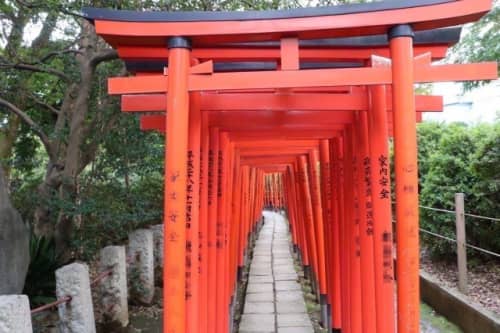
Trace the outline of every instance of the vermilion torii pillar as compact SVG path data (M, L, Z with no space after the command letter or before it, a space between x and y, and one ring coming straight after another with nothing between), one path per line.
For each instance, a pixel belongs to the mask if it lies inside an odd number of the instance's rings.
M412 44L413 38L413 29L408 25L400 25L392 28L389 32L390 45L392 62L392 70L394 143L396 195L397 247L398 306L398 332L419 333L420 296L419 289L419 231L418 180L417 146L414 91L413 50Z
M188 39L179 37L173 37L168 42L170 70L168 81L167 109L170 110L168 122L166 119L166 144L169 148L165 150L164 238L164 277L165 285L163 290L164 308L168 310L169 315L164 320L168 322L169 330L173 332L186 332L186 326L186 227L188 144L189 118L189 103L188 76L190 65L190 43Z

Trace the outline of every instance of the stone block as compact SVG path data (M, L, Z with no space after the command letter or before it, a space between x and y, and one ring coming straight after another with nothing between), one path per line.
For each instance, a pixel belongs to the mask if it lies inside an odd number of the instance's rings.
M155 276L157 283L161 284L163 275L163 266L164 258L163 260L164 250L164 239L163 235L164 227L163 223L158 225L154 225L149 228L153 231L154 262L155 266Z
M71 296L71 302L63 303L58 306L59 319L59 331L62 333L95 333L96 331L89 276L88 267L86 264L78 263L74 263L62 267L56 271L56 292L57 298L62 298L67 296Z
M29 301L27 295L2 295L0 298L0 333L10 333L14 332L19 333L32 333L32 327L30 309Z
M100 298L103 314L103 320L108 330L114 330L115 327L125 327L129 324L128 305L127 272L126 253L124 246L109 246L101 249L100 256L99 271L102 272L112 270L110 275L104 278L99 284Z
M154 296L155 285L154 284L154 260L153 231L146 229L139 229L129 234L128 257L130 257L131 261L128 268L128 282L130 293L130 297L132 301L142 304L151 304Z
M12 206L8 191L8 185L3 173L3 169L0 165L0 295L10 295L22 293L27 272L30 260L29 248L30 244L30 234L28 226L24 223L18 211Z

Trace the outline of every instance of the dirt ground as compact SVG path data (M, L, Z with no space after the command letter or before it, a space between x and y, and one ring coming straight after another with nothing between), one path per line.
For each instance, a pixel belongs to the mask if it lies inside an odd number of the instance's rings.
M478 263L469 263L468 268L468 287L469 291L466 297L500 317L500 263L496 261ZM421 269L430 274L441 284L450 289L458 291L458 280L457 267L456 263L438 262L433 262L423 249L421 256Z

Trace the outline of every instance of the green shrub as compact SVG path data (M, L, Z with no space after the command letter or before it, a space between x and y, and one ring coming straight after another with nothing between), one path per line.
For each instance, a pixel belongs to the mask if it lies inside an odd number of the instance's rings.
M465 193L465 212L494 217L497 215L500 192L499 170L500 166L500 124L468 126L464 124L456 123L448 125L432 123L421 123L418 129L419 137L420 197L420 205L449 210L454 210L454 199L455 193ZM500 253L500 224L467 217L466 224L467 242ZM425 229L455 239L455 215L421 208L421 226ZM455 258L456 245L445 240L441 240L430 235L422 234L422 239L431 255L438 258L451 260ZM470 251L470 255L479 256L477 252Z
M28 295L32 307L52 302L56 299L55 292L55 270L61 266L56 255L54 240L42 237L38 237L32 234L30 241L30 262L23 292L23 294Z

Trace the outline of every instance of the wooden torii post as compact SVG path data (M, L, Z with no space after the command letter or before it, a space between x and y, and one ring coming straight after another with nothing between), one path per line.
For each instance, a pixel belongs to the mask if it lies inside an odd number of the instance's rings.
M282 175L288 205L292 207L296 241L319 281L322 299L332 304L333 327L349 333L394 332L392 302L392 258L392 233L390 229L390 191L388 176L387 136L394 134L395 158L397 242L397 332L413 333L419 331L419 290L418 211L416 129L417 110L428 111L441 101L433 97L414 96L413 83L492 79L496 78L496 63L433 65L432 61L443 57L448 46L455 43L434 29L476 21L491 8L491 0L424 0L412 2L385 2L283 11L244 12L136 12L86 8L83 15L94 23L98 34L116 49L136 76L109 79L109 93L122 96L125 111L164 111L161 116L143 116L140 126L165 132L165 197L164 332L228 332L229 305L234 286L236 265L241 264L241 256L265 198L264 177L272 169ZM314 138L318 141L308 152L292 151L291 156L249 156L258 150L259 135L274 140L293 137ZM323 172L322 181L327 184L329 168L331 179L330 205L325 204L327 190L319 188L313 179L319 151L322 164L332 163ZM200 274L193 278L193 250L200 243ZM251 142L246 149L237 147L246 137ZM230 209L233 200L238 202L241 212ZM272 201L276 204L278 187L274 184ZM381 35L386 40L373 42L372 35ZM320 213L331 206L331 217ZM333 264L334 270L326 270L326 261ZM201 241L192 230L201 230Z

